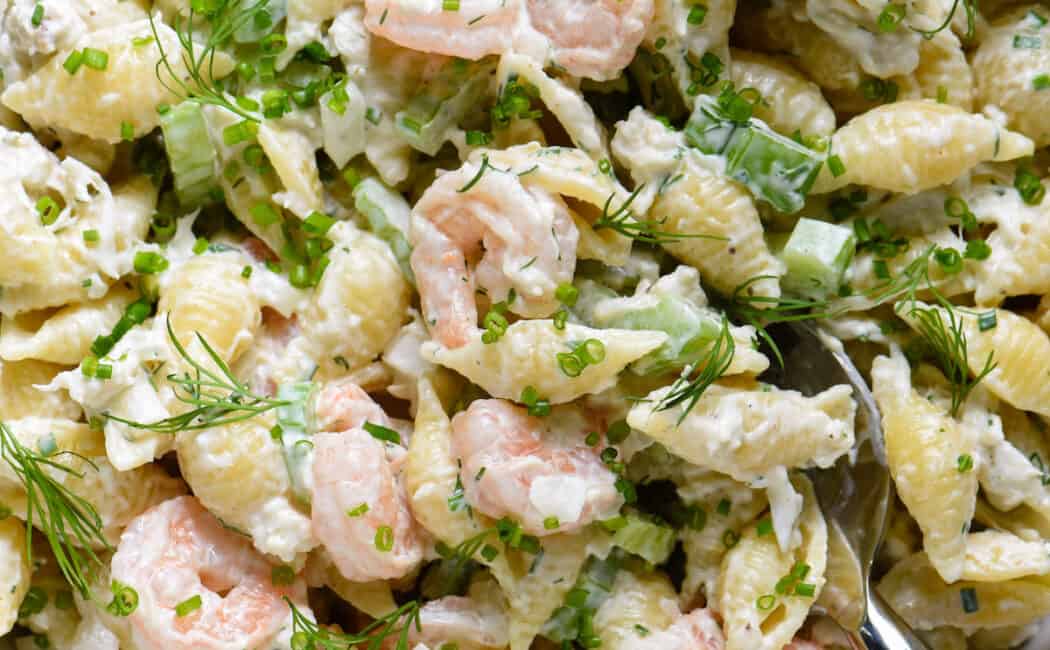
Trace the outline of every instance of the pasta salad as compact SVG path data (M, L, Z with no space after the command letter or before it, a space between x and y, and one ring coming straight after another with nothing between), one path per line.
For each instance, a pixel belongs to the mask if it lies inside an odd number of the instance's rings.
M807 472L853 457L861 440L852 388L839 384L811 396L766 382L764 371L785 361L769 326L808 320L841 343L869 382L879 409L895 496L873 576L876 590L933 649L1021 648L1050 613L1050 207L1050 8L1020 0L720 0L0 0L0 648L92 650L554 650L839 650L850 642L827 613L853 599Z

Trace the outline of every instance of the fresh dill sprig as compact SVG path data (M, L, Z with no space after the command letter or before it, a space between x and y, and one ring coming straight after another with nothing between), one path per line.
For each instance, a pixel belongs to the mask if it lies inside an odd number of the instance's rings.
M285 598L293 616L291 643L292 650L346 650L367 644L368 650L378 650L386 639L396 634L397 638L396 650L409 650L408 637L413 623L420 631L420 603L415 600L409 602L370 624L355 634L344 634L323 628L302 613L289 599Z
M255 19L257 15L266 10L268 0L260 0L243 9L241 0L212 0L207 11L201 12L197 1L190 2L190 12L187 19L176 14L173 25L181 50L179 58L187 70L188 79L184 79L177 74L160 38L152 13L149 17L151 29L160 54L155 71L157 77L168 90L177 96L224 108L251 122L259 122L260 118L230 101L215 77L215 59L218 48L226 44L237 30ZM194 18L202 15L211 27L204 44L194 43L193 36Z
M663 244L672 243L686 239L700 238L727 241L726 237L702 234L678 233L661 229L668 219L656 220L640 220L630 210L632 204L646 185L640 184L618 208L610 212L615 195L615 191L608 197L603 207L602 215L595 221L592 227L595 231L607 228L637 241L653 244Z
M170 340L180 356L193 370L180 374L169 374L166 379L174 385L174 393L178 400L193 407L190 411L149 423L136 422L106 413L107 418L134 428L173 434L181 431L206 429L245 420L274 409L292 404L289 400L276 399L257 395L235 377L229 367L200 333L195 331L195 336L218 371L213 370L191 357L174 333L169 316L167 323L167 329Z
M928 289L934 290L933 282L929 275L929 266L932 257L939 248L935 245L930 245L917 257L906 265L897 276L893 277L865 292L864 296L873 301L875 307L904 295L908 301L914 303L921 284L925 281Z
M26 548L27 562L32 566L32 538L35 524L39 526L46 538L60 570L68 582L85 598L91 599L89 584L93 576L92 564L102 567L103 563L94 551L93 545L108 550L112 548L102 532L103 523L97 511L88 501L74 493L51 476L49 469L81 479L84 474L55 460L57 455L67 454L81 459L97 471L97 467L89 460L73 452L63 451L53 455L35 452L21 444L4 423L0 422L0 456L18 477L26 493Z
M981 371L974 374L970 370L967 339L963 319L945 298L931 288L934 292L938 305L926 307L913 301L899 303L898 308L905 307L916 331L926 345L936 364L940 367L949 383L951 400L950 414L956 416L973 389L998 365L994 360L994 352L989 352Z
M687 366L682 375L674 382L669 390L656 405L656 410L666 410L684 402L685 408L677 421L681 423L694 406L706 389L724 374L729 368L735 355L735 343L730 330L729 317L723 316L721 329L703 358L696 363Z
M736 287L727 306L727 311L755 328L757 336L766 343L776 358L780 366L784 366L783 356L773 337L767 332L766 327L776 323L821 319L835 317L839 312L828 311L830 303L826 300L752 295L748 290L753 284L764 279L778 279L775 275L760 275L751 278Z

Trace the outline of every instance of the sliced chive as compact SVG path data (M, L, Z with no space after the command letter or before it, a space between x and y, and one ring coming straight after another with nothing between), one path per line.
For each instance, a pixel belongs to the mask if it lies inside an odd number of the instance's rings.
M906 5L891 3L885 6L880 13L877 19L877 24L881 32L888 33L896 31L906 14Z
M973 469L974 462L972 456L968 454L962 454L957 457L957 469L959 473L966 473Z
M794 595L805 597L812 597L815 595L816 587L814 584L806 583L800 583L795 585L794 591Z
M266 203L261 203L252 207L249 211L252 218L255 223L262 226L271 225L279 221L280 217L273 207Z
M382 552L388 552L392 550L394 543L394 535L392 529L388 526L384 525L377 528L374 541L375 548Z
M708 10L706 6L698 4L691 7L687 15L687 23L694 26L702 24L706 17Z
M719 501L716 507L716 511L719 515L726 516L730 513L732 504L728 499L724 498Z
M772 609L776 602L776 597L771 594L767 594L760 597L756 600L756 607L762 611L767 611Z
M196 255L203 254L208 248L209 243L207 239L203 237L196 238L196 240L192 248L192 252Z
M960 589L960 595L962 608L965 613L974 613L979 610L979 606L977 594L975 588L970 587Z
M543 525L545 530L557 530L560 526L560 522L558 518L553 516L548 516L543 521Z
M967 241L964 253L964 258L980 261L987 259L991 253L991 248L984 239L975 239Z
M167 269L169 265L169 261L164 257L158 253L149 251L141 251L136 253L133 263L135 271L141 274L154 274L162 272Z
M361 427L374 438L381 441L390 442L396 444L400 444L401 440L400 435L395 431L389 428L366 421Z
M40 218L42 224L46 226L51 225L57 220L61 210L57 202L49 196L43 196L36 202L36 210Z
M987 331L993 329L997 326L997 315L994 309L983 313L978 316L978 327L979 331Z
M369 506L366 502L362 502L362 503L346 512L349 517L358 517L363 515L369 511Z
M63 67L70 75L74 75L80 68L84 61L84 55L82 50L75 50L69 54L63 63Z
M611 423L607 432L606 438L610 444L618 444L624 441L628 437L632 430L625 420L621 419Z
M1043 73L1033 78L1032 84L1034 90L1041 91L1050 88L1050 75Z
M105 51L87 47L83 49L83 64L92 69L101 71L107 69L109 57Z
M765 536L771 534L773 531L773 526L771 520L768 518L764 518L757 523L756 531L758 536Z
M571 284L567 283L562 283L556 289L555 296L558 301L567 306L572 307L576 305L579 296L579 292L577 288Z
M458 11L460 7L460 3L459 0L443 0L442 5L442 9L445 11Z
M835 178L842 176L846 172L846 168L839 156L835 155L828 156L827 162L829 170Z
M100 241L100 234L98 230L94 229L89 229L82 232L82 236L84 241L88 243L94 243Z
M195 595L190 598L176 605L175 609L176 617L184 617L197 610L202 606L202 597L199 595Z
M42 24L45 13L45 9L42 3L37 3L34 8L31 18L31 23L33 27L38 27Z

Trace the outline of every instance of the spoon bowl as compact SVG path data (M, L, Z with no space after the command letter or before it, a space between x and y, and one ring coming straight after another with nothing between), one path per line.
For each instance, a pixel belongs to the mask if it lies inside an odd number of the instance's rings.
M841 458L830 468L807 470L828 525L829 553L827 584L817 604L843 628L857 650L928 650L926 646L892 610L871 586L870 574L875 555L884 537L889 507L894 494L893 485L887 465L879 411L868 386L838 340L805 323L791 322L772 326L767 330L782 352L784 365L775 365L760 377L763 381L810 396L838 384L850 384L857 405L856 432L857 442L853 454Z

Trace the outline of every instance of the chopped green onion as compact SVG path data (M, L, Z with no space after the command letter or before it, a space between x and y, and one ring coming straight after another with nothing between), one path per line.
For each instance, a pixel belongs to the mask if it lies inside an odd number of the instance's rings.
M134 37L131 42L134 47L141 47L149 44L153 42L154 40L153 36L143 36L141 37Z
M466 132L466 144L470 146L485 146L491 142L492 136L488 133L482 131L470 130Z
M79 69L83 63L84 55L82 51L78 50L73 50L63 62L63 67L70 75L74 75Z
M1014 186L1017 189L1025 203L1031 205L1036 205L1041 203L1046 192L1045 186L1041 182L1039 177L1027 168L1019 167L1015 175Z
M767 594L760 597L756 600L756 607L762 611L767 611L772 609L776 602L776 597L771 594Z
M23 619L28 618L43 611L47 605L48 599L47 593L41 588L37 586L33 586L26 592L18 611L18 618Z
M936 101L941 104L947 103L949 98L948 91L947 87L943 85L938 85L937 90Z
M835 178L842 176L846 170L845 166L839 156L835 155L828 156L827 162L829 170Z
M154 274L162 272L169 267L169 261L164 257L158 253L147 251L138 251L134 258L133 265L136 272L142 274Z
M590 432L584 437L585 444L592 447L597 445L600 440L600 435L596 432Z
M551 410L551 406L549 400L540 397L535 387L529 385L524 388L521 394L519 401L526 406L529 414L535 416L546 416L550 414Z
M987 331L993 329L997 326L997 313L993 310L991 310L978 315L978 327L979 331Z
M109 56L105 51L87 47L83 49L83 64L93 69L101 71L107 69Z
M1033 78L1032 82L1033 90L1040 91L1050 88L1050 74L1042 73Z
M764 518L757 523L756 531L758 536L765 536L771 534L773 531L773 526L771 520L768 518Z
M965 473L972 470L974 463L972 456L968 454L962 454L957 457L957 469L959 473Z
M126 121L121 121L121 138L125 141L133 141L135 134L135 129L133 124Z
M106 607L106 611L113 616L122 617L126 617L133 613L137 608L139 601L139 595L135 589L116 580L112 580L110 587L113 596L111 601Z
M687 15L687 23L694 26L702 24L706 17L708 10L706 6L698 4L691 7Z
M730 500L724 498L719 501L717 505L716 510L717 513L722 516L726 516L730 513L732 504Z
M900 23L906 15L906 5L891 3L885 6L876 20L880 31L886 33L890 33L896 31Z
M569 312L565 307L561 307L556 311L552 317L554 327L559 330L564 330L569 316Z
M61 210L57 202L49 196L44 196L39 199L36 204L36 210L40 218L42 224L46 226L51 225L57 220Z
M625 420L621 419L614 422L610 425L606 435L606 438L609 444L618 444L624 441L629 436L631 429Z
M556 300L569 307L573 307L577 302L579 296L579 292L577 288L571 284L563 283L558 286L555 293Z
M284 51L288 47L287 39L282 33L272 33L262 39L259 45L262 52L267 55L275 55Z
M963 259L958 250L949 247L947 248L939 248L934 251L934 258L944 272L950 274L955 274L961 271L963 266Z
M31 18L31 23L33 27L39 27L42 23L44 17L45 11L43 4L37 3L34 8Z
M731 549L736 546L739 542L740 537L738 533L731 529L727 529L723 534L722 539L723 544L727 549Z
M556 358L559 368L567 377L574 378L580 376L586 365L575 353L557 353Z
M350 517L358 517L363 515L369 511L369 506L367 502L363 502L352 509L347 511L347 515Z
M320 236L325 235L328 231L336 222L336 220L320 212L314 211L303 221L303 230L311 235Z
M267 226L276 223L280 220L279 214L268 203L261 203L252 207L249 211L253 221L257 224L263 226Z
M816 591L816 587L814 584L806 583L799 583L795 585L794 591L794 595L806 597L813 597Z
M209 243L207 239L203 237L198 237L195 242L192 248L192 252L196 255L200 255L206 251Z
M458 11L460 7L460 3L459 0L443 0L442 7L444 11Z
M176 605L175 610L176 617L184 617L199 609L202 605L202 599L200 595L195 595Z
M391 527L384 525L377 528L374 541L375 548L382 552L388 552L393 549L394 541L394 535Z
M1013 49L1041 49L1041 39L1036 36L1032 36L1017 34L1015 34L1013 38Z
M587 365L591 365L601 363L605 358L606 352L605 347L603 342L597 339L587 339L580 345L576 349L575 353L578 358Z
M547 530L555 530L560 527L560 523L557 517L549 516L544 519L543 522L544 528Z
M964 254L965 258L979 261L987 259L991 253L991 248L984 239L974 239L967 242Z

